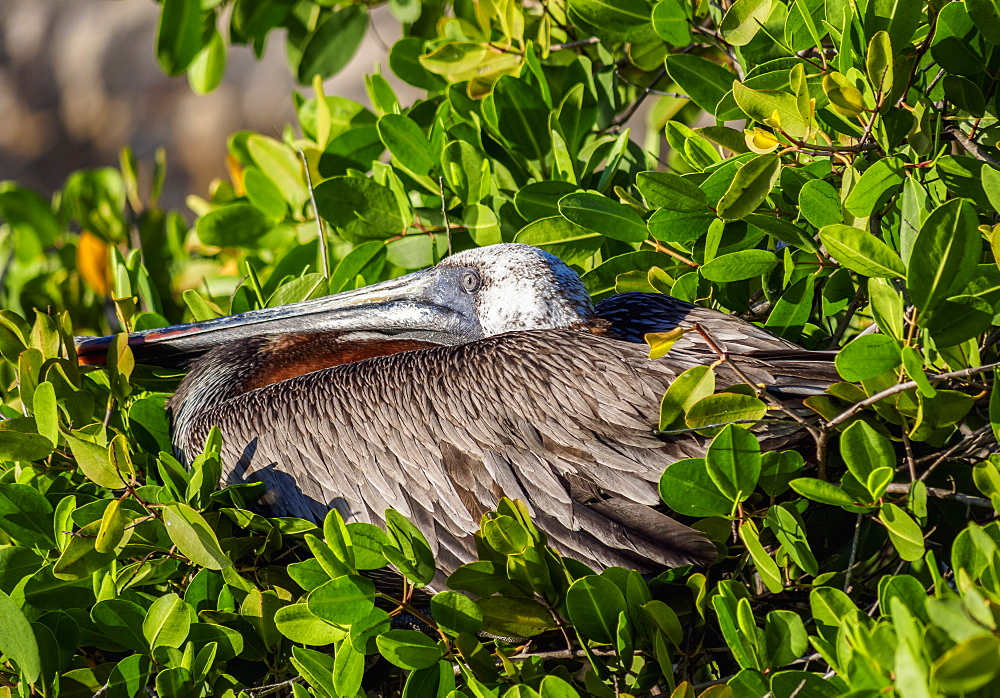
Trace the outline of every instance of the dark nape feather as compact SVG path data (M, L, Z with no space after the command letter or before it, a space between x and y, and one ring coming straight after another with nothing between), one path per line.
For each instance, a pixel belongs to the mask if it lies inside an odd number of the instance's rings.
M695 305L664 294L632 292L610 296L595 304L595 315L611 324L613 334L620 339L632 342L644 342L644 334L666 332L678 327L692 329L696 324L703 327L724 350L733 354L744 354L755 351L803 350L796 345L737 317ZM674 346L675 350L703 353L716 353L698 332L688 332Z

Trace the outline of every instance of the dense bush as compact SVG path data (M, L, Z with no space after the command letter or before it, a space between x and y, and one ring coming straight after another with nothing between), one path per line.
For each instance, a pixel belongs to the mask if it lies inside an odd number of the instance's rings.
M162 67L205 92L219 83L228 41L261 49L272 28L285 27L291 69L317 96L294 95L299 121L280 138L238 132L229 140L230 179L188 202L197 220L157 207L163 161L147 183L127 150L118 169L77 171L51 201L10 182L0 183L0 393L0 696L173 696L356 695L372 656L366 689L412 696L556 696L670 693L677 696L1000 695L1000 525L994 520L1000 503L1000 390L996 389L1000 167L996 161L1000 6L988 0L921 3L914 0L738 0L730 6L681 0L389 2L405 33L390 52L389 69L428 97L402 106L382 74L364 78L373 109L322 92L322 78L344 67L366 28L368 5L314 0L164 0L156 50ZM72 335L140 329L271 306L360 286L432 264L452 250L512 240L543 246L576 267L596 300L617 291L658 291L745 316L809 349L839 348L840 383L806 402L815 413L802 451L762 452L748 424L704 431L709 423L759 420L770 412L767 394L745 385L715 395L711 369L697 370L666 392L659 429L718 432L706 458L681 461L662 476L663 500L715 540L724 554L710 569L675 569L651 580L618 568L597 574L550 551L518 502L503 501L481 526L482 560L462 567L425 606L419 591L435 574L428 547L411 523L393 515L386 531L331 515L321 524L251 512L258 485L218 487L218 432L189 471L172 458L164 403L178 376L136 365L125 343L115 343L106 370L77 367ZM397 594L378 591L358 572L388 567L403 573ZM646 133L636 138L625 126L641 104L648 104Z

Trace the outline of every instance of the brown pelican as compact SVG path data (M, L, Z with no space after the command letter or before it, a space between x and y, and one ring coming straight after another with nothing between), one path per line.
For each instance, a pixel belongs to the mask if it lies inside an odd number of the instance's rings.
M229 482L262 481L268 488L261 504L273 513L319 519L333 506L348 520L382 524L385 509L393 507L416 523L433 547L440 569L448 572L477 557L473 533L501 496L522 499L553 547L596 568L623 566L643 571L714 560L716 547L699 533L658 511L657 483L664 468L679 459L704 455L705 440L694 435L667 441L653 434L661 396L674 378L687 368L719 359L695 332L685 335L666 359L649 360L643 334L697 322L706 325L752 381L796 394L814 394L837 378L827 363L803 359L802 350L738 319L657 294L624 294L593 307L581 279L557 257L525 245L503 244L460 252L427 270L332 296L226 318L134 334L129 340L138 361L166 364L198 356L170 403L175 448L184 460L199 452L209 429L217 424L223 432L224 479ZM84 362L102 354L109 338L80 340L79 352ZM717 365L719 387L744 381L728 362ZM776 355L772 360L751 355L762 350Z

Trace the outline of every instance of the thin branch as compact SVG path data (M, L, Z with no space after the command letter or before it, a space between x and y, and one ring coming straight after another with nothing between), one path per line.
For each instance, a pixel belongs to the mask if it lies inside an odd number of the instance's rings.
M721 361L725 362L737 375L741 379L751 387L759 398L782 412L805 428L815 440L819 438L819 431L804 419L785 407L781 401L776 399L767 392L766 387L755 384L731 358L725 350L708 329L696 322L693 327L719 356Z
M851 580L853 569L855 563L858 545L861 520L863 515L858 514L856 520L849 558L845 576L844 592L849 593L851 585Z
M533 653L528 652L512 655L506 658L512 661L522 661L534 658L545 659L567 659L584 658L588 657L588 653L583 650L559 650L543 652ZM606 650L590 649L590 655L601 657L608 656L616 656L615 650Z
M561 44L556 44L549 47L549 52L554 52L568 49L572 49L597 44L601 41L598 37L591 37L586 39L569 42Z
M969 153L976 159L987 163L994 166L1000 167L1000 163L987 152L983 147L960 130L960 128L952 126L944 131L949 134Z
M823 425L827 430L837 426L858 413L865 408L887 398L918 386L916 381L908 381L892 386L856 403ZM980 367L974 367L927 377L930 382L937 382L953 379L962 378L987 371L1000 366L1000 361Z
M443 182L443 177L438 176L440 192L441 206L448 247L448 257L453 256L452 243L451 228L446 206ZM433 242L434 239L432 234L432 246L436 247L436 243Z
M674 258L692 268L697 268L699 264L675 251L670 248L663 245L658 241L653 240L653 241L647 239L643 242L653 247L658 251Z
M971 453L971 449L980 448L979 441L982 437L991 434L993 425L987 424L969 435L942 453L934 453L917 460L917 465L933 459L933 462L921 475L919 479L923 481L943 462L961 452L967 453Z
M303 149L299 148L299 153L302 160L309 193L314 215L317 223L317 231L322 259L323 275L328 282L331 277L329 261L329 256L323 221L319 215L317 206L308 162Z
M940 499L948 499L957 501L967 505L990 509L994 508L992 502L988 499L964 494L939 488L931 487L926 488L928 496ZM904 495L909 493L911 485L906 483L892 483L887 487L886 492L890 494L900 494Z
M829 349L833 349L837 348L844 334L850 325L851 320L865 298L865 293L859 289L847 308L845 314L840 320L828 347Z
M297 676L282 682L274 684L262 686L255 688L246 689L244 691L255 698L261 698L278 692L282 689L290 686L301 679Z
M697 432L708 429L723 427L732 424L782 424L791 425L794 423L789 420L761 418L763 419L743 419L705 425L694 428L689 428L673 430L655 430L654 434L660 436L668 436L679 435Z
M643 90L643 91L634 101L625 112L615 119L611 125L614 128L620 127L630 119L649 95L654 93L652 86L658 83L662 78L666 76L666 67L660 69L651 82L649 87L636 86ZM618 78L630 84L635 84L622 77L616 68L615 74Z

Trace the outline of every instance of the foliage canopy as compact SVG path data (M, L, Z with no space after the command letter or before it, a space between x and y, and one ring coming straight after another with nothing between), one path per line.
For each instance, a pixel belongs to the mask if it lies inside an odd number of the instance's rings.
M133 155L123 150L120 168L76 171L52 200L9 182L0 183L0 357L0 695L139 696L150 686L161 696L357 695L371 655L400 670L380 688L413 696L605 696L648 693L749 697L997 695L1000 678L1000 523L999 390L996 386L1000 167L996 162L1000 8L993 0L738 0L721 4L683 0L388 2L405 34L390 50L389 70L428 96L404 106L378 72L364 78L372 108L322 92L322 80L347 64L367 27L370 4L307 0L163 0L155 54L166 73L185 74L196 91L214 90L223 73L228 43L249 43L259 55L273 29L284 28L290 68L315 96L294 95L299 121L278 139L243 131L228 140L230 179L189 200L196 222L157 206L165 164L159 159L143 197ZM717 541L722 559L709 569L674 569L651 580L618 568L598 574L552 552L519 503L504 500L482 521L480 561L464 566L423 607L412 595L434 576L433 556L415 526L394 514L386 531L332 514L319 523L254 513L257 485L219 487L219 433L187 470L172 457L164 404L178 376L136 365L120 337L112 346L106 371L78 367L72 334L144 329L287 303L372 283L435 263L451 250L512 240L537 245L573 264L596 299L621 291L660 292L754 318L774 333L812 349L843 347L835 362L844 381L806 403L816 413L806 450L763 453L748 424L772 412L766 393L747 385L716 394L711 368L692 369L664 395L658 429L715 436L706 458L680 461L662 475L662 499ZM377 590L363 572L390 567L404 575L396 596ZM626 129L640 104L649 105L645 134ZM428 623L429 634L390 621L403 613ZM668 352L671 336L650 337L653 352Z

